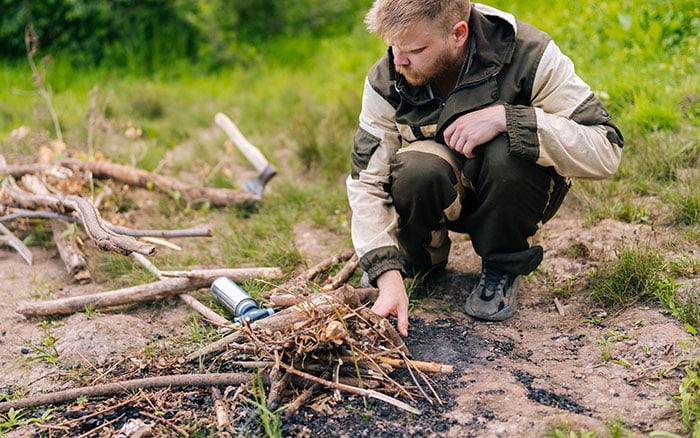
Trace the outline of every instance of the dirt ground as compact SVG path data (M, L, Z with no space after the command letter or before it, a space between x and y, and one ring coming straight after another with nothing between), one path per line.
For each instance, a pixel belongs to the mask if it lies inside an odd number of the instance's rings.
M588 298L586 275L597 263L611 256L624 239L657 239L661 244L667 237L649 227L606 220L588 228L565 205L561 213L546 225L537 238L546 249L543 265L522 283L518 312L512 319L499 323L480 322L469 317L461 310L468 291L477 280L480 263L465 236L454 235L449 268L417 289L407 344L415 359L454 365L454 374L434 376L434 386L444 403L432 405L422 400L407 401L423 411L422 415L411 415L378 401L365 402L357 396L319 398L293 418L282 422L284 436L393 436L486 437L543 436L548 427L560 425L597 432L598 436L608 436L606 425L619 419L632 436L646 436L655 429L683 434L678 416L668 402L678 391L683 367L673 367L686 357L696 357L700 349L684 327L660 306L638 306L618 315L608 315ZM161 344L189 336L191 312L177 297L158 303L100 312L94 315L80 314L53 319L47 327L14 312L21 302L78 295L102 290L102 285L72 285L54 248L33 247L34 264L30 266L8 247L0 247L0 351L0 389L26 387L30 395L75 386L71 371L89 368L99 372L125 360L138 365L148 351L157 350ZM337 252L337 244L329 233L299 226L299 249L308 256L309 265ZM45 435L68 436L80 434L39 426L25 426L6 431L7 436L24 436L41 430ZM51 334L54 338L61 366L40 359L37 347ZM191 416L207 415L197 404L207 404L207 391L184 397L193 403ZM90 426L82 425L88 436L108 436L108 429L89 435ZM66 420L59 416L48 425ZM604 361L604 348L612 360ZM246 435L244 427L237 432Z

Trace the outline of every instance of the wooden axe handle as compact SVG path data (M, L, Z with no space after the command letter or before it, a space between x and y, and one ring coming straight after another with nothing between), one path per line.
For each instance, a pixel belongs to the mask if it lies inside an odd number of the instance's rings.
M263 172L269 164L267 160L256 146L255 146L246 139L232 120L226 115L224 113L218 112L215 116L215 121L217 125L219 125L245 156L254 166L258 172Z

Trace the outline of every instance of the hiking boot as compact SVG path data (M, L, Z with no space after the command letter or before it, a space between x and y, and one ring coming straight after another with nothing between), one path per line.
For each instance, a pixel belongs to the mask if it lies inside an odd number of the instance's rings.
M465 308L466 313L471 316L480 319L490 321L502 321L511 317L516 312L518 292L521 279L520 275L505 273L493 268L483 267L481 276L477 284L471 292L466 301Z

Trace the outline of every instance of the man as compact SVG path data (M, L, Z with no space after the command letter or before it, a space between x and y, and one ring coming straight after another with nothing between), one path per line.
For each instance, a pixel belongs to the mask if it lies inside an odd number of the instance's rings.
M367 281L380 289L372 310L382 316L395 315L400 334L408 335L408 299L402 276L446 266L450 245L448 230L469 234L476 253L483 259L481 277L466 299L465 312L481 320L502 321L515 314L521 276L531 272L542 262L543 250L527 241L556 212L569 188L570 178L605 178L617 171L624 139L601 102L575 73L573 64L545 33L514 19L513 15L465 0L376 0L365 20L369 30L377 34L391 47L371 69L366 78L359 124L352 152L352 171L346 182L352 214L352 238Z

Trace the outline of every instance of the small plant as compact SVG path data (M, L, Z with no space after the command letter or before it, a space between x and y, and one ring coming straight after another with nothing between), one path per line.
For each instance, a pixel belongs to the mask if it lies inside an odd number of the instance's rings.
M52 418L52 410L48 409L43 412L40 417L29 416L30 412L24 409L17 409L11 408L5 413L0 413L0 433L15 427L35 423L44 423Z
M282 437L281 424L281 414L285 406L282 406L272 411L267 405L267 402L265 394L265 389L260 378L259 378L253 382L252 389L254 400L243 397L244 400L257 408L262 427L264 431L264 437L273 438Z
M686 375L681 382L679 389L679 394L673 397L673 403L680 413L680 419L686 430L689 436L695 437L700 436L700 363L698 358L689 361L685 369ZM663 431L653 431L650 436L655 436L671 438L677 438L679 435Z
M626 245L617 250L617 258L604 264L590 274L589 283L592 298L601 305L621 311L638 302L644 302L655 298L659 290L667 288L666 278L664 274L665 264L663 259L656 249L650 246L637 245L637 247Z
M28 362L43 362L55 366L60 366L61 362L59 358L59 353L55 345L58 339L52 332L50 329L48 321L45 320L37 323L37 326L43 329L44 335L43 339L40 342L38 346L30 343L26 346L30 350L37 354L25 360Z

